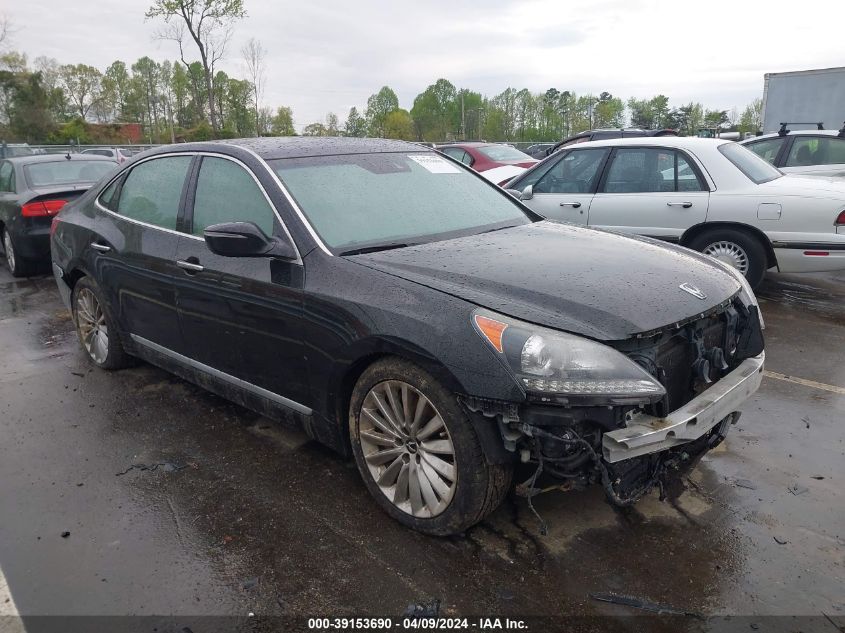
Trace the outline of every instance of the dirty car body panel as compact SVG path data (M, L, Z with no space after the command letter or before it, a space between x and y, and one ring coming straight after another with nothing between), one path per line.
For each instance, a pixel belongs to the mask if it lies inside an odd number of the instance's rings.
M350 397L361 375L381 359L398 358L424 370L455 399L473 427L488 465L526 461L578 487L599 481L618 503L631 503L664 478L670 467L687 465L722 438L742 402L760 382L735 380L750 365L762 370L762 324L754 296L740 276L696 253L650 240L546 221L470 170L415 144L367 139L252 139L162 147L132 158L119 173L64 209L55 222L52 243L53 270L64 298L73 300L73 287L89 276L101 286L115 317L116 334L126 350L272 418L302 425L312 437L346 455L349 451ZM209 250L227 222L262 224L267 243L285 246L284 256L225 257ZM130 203L143 173L178 155L189 159L182 178L172 178L170 201L160 202L158 215L136 216L147 208ZM591 371L589 353L635 377L609 380L576 393L556 371ZM244 200L220 210L211 195L227 196L202 179L211 166L224 170ZM533 375L518 358L532 355L545 336L552 363ZM683 441L667 442L667 432L636 442L630 433L673 424L684 426ZM426 233L425 204L442 223L441 230ZM408 210L397 206L410 185L430 192L430 199L409 192ZM555 366L568 344L582 356ZM698 409L702 422L696 431L685 406ZM628 384L647 385L642 393L619 393ZM461 217L460 200L479 217ZM364 196L349 184L363 180ZM391 226L393 212L408 216ZM166 206L173 221L160 218Z

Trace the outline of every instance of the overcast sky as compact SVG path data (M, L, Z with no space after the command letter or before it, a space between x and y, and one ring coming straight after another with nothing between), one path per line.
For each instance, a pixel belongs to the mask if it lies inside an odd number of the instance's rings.
M223 69L234 75L246 76L239 50L251 36L259 39L268 51L265 106L291 105L298 129L335 111L343 123L351 105L363 110L367 97L385 84L396 90L402 107L410 109L415 96L440 77L492 97L509 86L539 91L554 87L579 93L607 91L623 98L666 94L674 106L693 100L717 109L741 108L762 93L763 73L845 65L842 28L845 4L832 0L775 1L721 0L698 2L651 0L430 0L245 0L248 17L238 23ZM104 70L115 58L131 63L144 54L159 60L179 58L175 44L154 38L159 23L143 18L151 0L25 0L17 2L2 0L2 9L14 22L13 46L33 59L42 54L66 63L86 63Z

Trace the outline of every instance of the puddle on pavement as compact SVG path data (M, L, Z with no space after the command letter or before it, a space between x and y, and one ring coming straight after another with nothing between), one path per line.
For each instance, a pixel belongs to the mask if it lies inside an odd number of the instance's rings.
M845 295L841 294L841 289L826 285L812 285L795 280L791 277L770 275L763 283L756 293L763 306L764 314L766 309L781 309L798 308L807 310L833 320L839 324L845 324L845 316L841 307L845 301Z

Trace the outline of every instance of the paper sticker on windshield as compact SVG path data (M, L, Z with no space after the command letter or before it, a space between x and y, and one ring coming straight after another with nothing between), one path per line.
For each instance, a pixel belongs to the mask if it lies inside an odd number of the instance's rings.
M449 173L460 173L459 168L440 157L432 155L409 155L408 157L432 173L440 174Z

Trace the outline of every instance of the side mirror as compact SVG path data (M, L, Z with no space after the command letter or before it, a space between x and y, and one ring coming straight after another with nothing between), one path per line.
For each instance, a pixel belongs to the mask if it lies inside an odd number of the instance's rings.
M509 189L505 189L506 192L517 199L521 199L521 193L519 190L515 189L507 188Z
M527 185L521 192L519 198L524 201L525 200L530 200L534 197L533 189L533 185Z
M297 256L295 247L285 238L268 237L258 226L251 222L233 222L212 225L207 227L204 232L204 239L210 251L218 255L230 257L277 257L293 261Z

